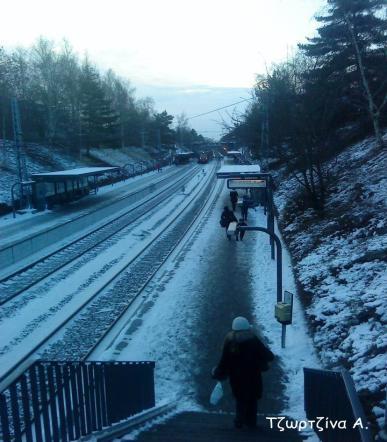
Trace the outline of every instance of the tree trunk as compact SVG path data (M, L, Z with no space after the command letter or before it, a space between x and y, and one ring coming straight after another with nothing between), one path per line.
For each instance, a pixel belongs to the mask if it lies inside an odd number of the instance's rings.
M366 95L368 103L368 108L371 119L373 123L374 131L377 142L379 147L383 148L384 144L382 136L380 129L379 120L379 116L380 114L376 105L373 98L365 72L362 55L361 53L352 24L348 16L348 14L344 14L344 19L350 34L353 46L354 46L356 58L362 82Z
M120 126L120 132L121 144L121 148L123 149L125 145L124 136L125 135L124 130L124 125L121 119Z
M380 148L382 148L384 147L384 143L381 130L380 131L379 115L380 115L378 111L372 118L375 135L377 143Z

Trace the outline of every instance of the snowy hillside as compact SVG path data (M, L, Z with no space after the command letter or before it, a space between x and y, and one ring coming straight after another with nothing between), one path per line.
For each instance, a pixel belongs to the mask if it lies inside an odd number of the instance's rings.
M46 171L60 170L79 167L91 164L90 160L77 158L69 152L63 149L54 148L52 149L47 146L33 143L26 143L25 148L27 172L28 174ZM16 155L13 141L5 141L5 149L3 140L0 140L1 151L0 162L0 203L9 204L11 199L10 193L12 184L17 181Z
M130 164L135 163L139 161L146 161L152 159L151 153L154 153L150 147L147 151L141 147L125 147L121 149L103 148L94 149L90 149L90 156L96 159L104 162L110 165L115 166L122 166L126 164Z
M296 276L303 294L307 317L310 323L316 348L324 366L328 368L346 368L350 371L368 412L372 410L380 426L383 420L385 392L387 377L386 353L387 345L387 299L386 292L387 224L386 220L387 188L387 153L378 149L371 138L346 149L331 165L335 178L327 202L325 218L319 218L311 209L302 213L292 201L292 197L298 189L298 185L294 180L277 178L278 189L275 196L281 228L292 256Z
M49 148L48 146L32 143L26 143L25 148L27 170L28 174L46 171L51 171L60 170L92 165L99 166L104 165L121 166L128 163L135 163L142 160L148 160L151 158L148 151L137 147L133 147L122 149L91 149L90 156L83 154L81 158L68 150L59 148ZM6 140L4 149L4 142L0 138L0 205L5 204L9 205L11 200L11 187L13 183L17 181L16 155L13 142Z

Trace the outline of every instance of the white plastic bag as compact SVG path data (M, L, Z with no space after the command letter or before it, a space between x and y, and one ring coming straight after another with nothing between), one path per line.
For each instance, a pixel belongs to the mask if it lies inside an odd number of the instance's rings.
M223 389L222 384L221 382L217 382L211 394L210 401L210 402L212 405L216 405L219 403L223 396Z

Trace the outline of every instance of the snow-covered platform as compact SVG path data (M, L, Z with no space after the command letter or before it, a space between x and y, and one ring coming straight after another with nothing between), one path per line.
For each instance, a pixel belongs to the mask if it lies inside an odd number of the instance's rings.
M16 263L18 267L30 259L31 255L53 246L57 242L69 240L70 236L78 233L82 230L89 228L94 224L101 221L126 207L128 202L125 198L128 194L144 189L156 182L156 178L164 178L177 169L167 167L162 174L153 172L100 188L96 195L88 195L80 200L74 201L64 206L60 206L54 210L20 215L14 220L11 214L0 219L0 276L13 270Z

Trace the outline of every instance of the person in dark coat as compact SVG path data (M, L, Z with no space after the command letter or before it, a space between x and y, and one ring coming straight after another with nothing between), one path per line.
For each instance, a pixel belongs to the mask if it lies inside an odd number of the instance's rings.
M248 214L248 210L252 203L250 197L246 194L247 195L243 195L242 200L241 209L241 213L242 217L246 222Z
M220 225L225 228L226 232L226 234L230 223L233 222L237 222L237 219L234 214L228 207L229 206L225 206L221 215L220 221Z
M231 192L230 190L230 199L232 206L232 210L235 211L237 202L238 202L238 192L236 190L232 190Z
M228 378L230 383L231 389L236 401L236 415L234 423L236 428L241 428L244 424L251 428L256 428L257 401L261 398L263 389L261 372L267 370L269 362L274 359L274 355L260 340L253 332L247 319L243 317L238 317L233 320L232 327L232 331L227 334L224 343L221 358L219 364L213 369L213 378L221 381Z

